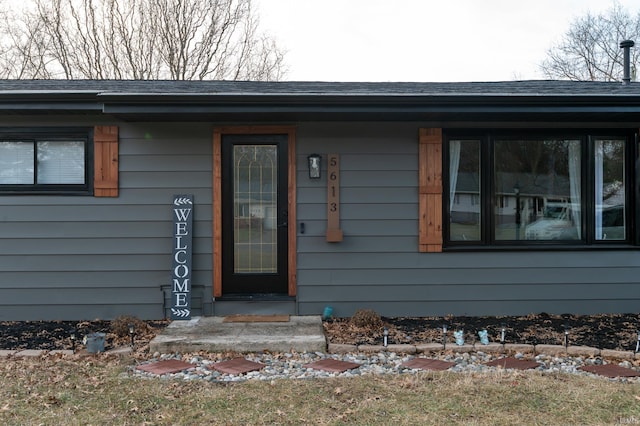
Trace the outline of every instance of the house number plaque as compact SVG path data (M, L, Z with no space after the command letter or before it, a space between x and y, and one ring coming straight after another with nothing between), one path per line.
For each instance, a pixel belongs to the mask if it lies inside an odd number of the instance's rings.
M339 156L336 154L328 154L327 186L327 223L326 240L329 242L340 242L343 238L343 234L340 228L340 199L339 195L340 189L340 179Z

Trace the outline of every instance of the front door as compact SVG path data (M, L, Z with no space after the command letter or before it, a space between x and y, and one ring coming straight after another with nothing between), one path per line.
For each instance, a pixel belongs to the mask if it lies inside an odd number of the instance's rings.
M288 291L288 260L287 163L287 135L230 134L222 136L222 257L222 297L286 295Z

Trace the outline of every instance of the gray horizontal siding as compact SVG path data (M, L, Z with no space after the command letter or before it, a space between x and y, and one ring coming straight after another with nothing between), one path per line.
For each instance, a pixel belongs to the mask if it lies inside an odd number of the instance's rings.
M298 288L299 310L300 314L320 314L325 306L332 305L337 316L350 316L358 308L371 308L386 316L418 315L501 315L537 312L564 313L633 312L640 302L640 251L625 250L591 251L491 251L428 253L418 253L418 133L419 123L393 124L308 123L298 130L298 221L305 223L305 234L298 234ZM323 154L336 153L340 155L340 225L345 237L341 243L327 243L325 239L327 211L326 204L326 178L311 181L307 176L306 156L313 152Z
M184 193L195 194L192 291L198 295L193 301L194 313L202 312L203 294L212 294L212 132L209 124L119 123L120 195L116 198L48 196L0 196L0 319L71 319L96 318L109 319L122 314L135 315L146 319L165 317L165 290L171 283L171 255L173 231L171 205L173 195Z
M305 224L305 234L298 233L297 250L298 313L319 314L326 305L332 305L337 316L349 316L358 308L373 308L383 315L500 315L536 312L562 313L633 312L640 302L640 251L497 251L418 253L418 130L424 123L299 123L297 134L297 221ZM108 319L125 313L148 319L165 316L170 285L172 218L169 204L174 193L190 193L195 195L193 279L193 305L195 314L211 313L212 275L212 125L205 123L120 123L120 197L114 198L47 196L1 196L0 204L0 319ZM326 155L330 153L339 153L341 169L341 226L345 239L339 243L326 243ZM323 179L308 180L306 158L311 152L324 155ZM85 118L66 119L41 117L39 122L60 125L94 125ZM7 121L5 125L33 125L33 120L19 118L23 122Z
M563 268L568 273L574 268L626 268L631 268L637 272L635 265L638 261L639 252L635 251L570 252L554 251L544 252L500 252L480 251L473 253L417 253L407 248L407 252L399 253L343 253L327 252L303 253L299 254L299 270L312 269L334 269L336 265L348 265L348 269L416 269L426 272L433 269L446 269L452 271L456 269L467 270L478 268L498 268L505 271L517 271L521 268L534 268L538 270L545 270L551 268ZM522 278L515 275L508 277L516 282Z
M4 206L0 207L0 220L7 222L24 222L50 220L52 224L58 221L64 222L68 221L89 223L94 226L94 222L113 221L146 221L171 220L170 204L173 194L167 194L166 202L162 205L129 204L123 205L116 205L103 202L99 205L75 205L71 206L59 205L51 205L41 208L35 208L20 205ZM196 205L194 212L194 221L200 220L200 216L204 215L206 220L210 220L212 208L208 200L195 200L196 203L207 203L203 205ZM86 198L84 202L88 202L93 198ZM188 189L181 192L186 193Z
M176 189L158 188L127 188L126 192L122 190L115 205L113 198L98 198L79 196L68 197L62 196L22 196L18 197L0 196L0 211L9 207L18 206L83 206L98 209L104 208L110 206L122 207L128 205L136 206L143 205L169 205L172 195L176 193ZM201 209L210 209L211 192L210 183L208 188L204 183L202 188L196 188L190 187L190 193L194 195L195 207L195 214L197 215ZM165 216L171 217L171 213L170 209L166 209ZM91 217L87 217L86 220L91 220ZM68 210L71 215L73 210ZM91 202L86 201L91 198Z
M387 219L411 219L417 221L418 207L416 204L386 204L382 202L365 204L341 202L340 211L342 220L355 220L358 218L366 220ZM327 208L325 203L299 205L298 212L301 216L301 220L319 220L326 219Z
M103 237L99 239L91 238L79 238L33 239L4 239L0 249L0 255L59 255L62 249L65 255L99 255L120 254L126 250L126 245L130 243L131 238L121 238ZM170 256L173 240L168 238L136 238L136 254L162 254ZM195 253L212 253L211 246L205 239L195 238L192 246Z
M299 315L318 315L323 312L324 306L332 306L334 317L349 317L358 309L372 309L384 316L445 316L450 315L483 316L524 315L534 312L581 314L618 313L637 313L638 299L620 299L613 296L607 299L591 300L576 299L572 300L544 300L498 301L441 301L417 300L412 302L389 300L374 302L363 296L359 302L344 302L337 300L327 303L299 303ZM532 311L532 306L537 308Z
M340 286L341 290L348 286L359 288L386 286L391 282L395 283L390 288L395 289L399 286L411 287L432 286L443 286L458 290L470 285L477 289L486 286L506 291L515 285L512 276L515 272L521 275L517 282L518 286L537 285L552 285L565 284L569 286L579 286L606 283L612 286L617 284L630 285L637 285L637 279L634 275L636 268L588 267L566 268L562 267L534 268L512 268L508 267L498 268L439 268L431 267L426 274L424 268L405 268L400 270L385 268L376 269L324 270L301 270L298 274L299 279L309 283L324 288L327 282ZM571 274L572 282L567 283L567 274ZM606 286L607 291L612 287ZM473 276L473 281L468 279Z
M169 273L171 269L171 254L140 254L132 253L136 248L123 250L131 253L127 254L107 255L93 255L89 254L77 255L58 254L36 255L6 255L0 257L0 271L15 272L25 271L25 276L32 272L57 271L92 271L96 272L107 271L149 271L154 273L159 270ZM194 270L210 268L211 262L211 256L206 254L193 254L193 266Z
M370 302L397 301L412 302L416 300L434 301L463 302L476 301L480 302L489 301L502 301L506 302L532 300L542 301L567 300L574 300L578 297L583 300L622 299L633 298L637 296L636 283L617 284L602 281L597 283L587 284L565 284L554 282L542 282L525 285L518 285L515 289L508 288L508 285L476 284L403 285L397 284L393 286L383 285L354 286L344 285L340 287L340 302L361 303L363 290L372 294L366 298ZM330 290L329 286L315 286L301 289L300 296L305 302L326 302L325 293ZM557 291L560 284L566 291L561 293Z
M153 294L147 289L143 288L133 288L113 289L106 291L102 288L85 288L79 295L78 289L74 288L57 288L56 291L42 291L42 289L21 289L3 289L3 295L8 298L14 301L13 305L22 305L67 304L71 301L84 305L114 305L123 302L122 297L126 295L128 303L137 305L152 304L159 304L162 300L162 293L159 287L155 289L156 296L153 298L148 297Z
M74 299L63 304L12 304L2 305L0 316L0 321L17 320L31 321L42 320L90 320L99 319L108 320L124 315L134 315L141 319L158 319L166 317L161 303L153 299L155 303L143 304L136 304L127 302L124 296L116 304L95 304L89 305L81 303Z
M153 272L143 271L32 271L27 276L21 271L2 271L0 275L0 280L3 284L2 289L36 288L41 289L72 288L82 288L86 286L94 286L108 290L134 287L141 288L152 288L157 289L159 284L167 281L170 271L157 271Z
M147 172L139 172L124 172L120 173L120 189L137 188L162 188L167 190L188 188L192 190L196 188L210 188L212 184L212 172L200 172L196 171L187 173L183 171L166 171L161 173Z
M158 221L140 222L132 221L112 222L100 221L99 226L85 227L78 227L76 221L57 221L54 227L51 222L42 221L38 222L28 221L28 233L22 226L18 226L15 222L0 222L0 234L5 239L19 238L23 239L44 238L82 238L86 239L99 238L152 238L159 237L170 238L173 224L168 221ZM209 221L197 221L193 231L195 238L210 237L213 224Z
M348 237L360 236L371 237L400 235L417 238L418 222L415 218L405 220L381 219L342 220L341 225L342 231L350 236ZM300 237L300 244L314 244L312 248L315 249L322 244L326 230L326 218L323 220L301 220L305 225L305 235ZM310 241L313 239L320 241Z
M388 203L399 204L414 204L415 202L417 187L413 187L391 186L392 187L379 187L375 188L367 187L342 188L340 192L341 199L348 204L364 204L379 203L382 198ZM306 188L300 192L298 202L304 204L312 204L326 196L326 187Z
M143 156L145 161L141 162L139 156L132 156L124 157L120 163L120 173L143 172L165 172L173 169L173 173L186 171L193 172L208 172L210 176L212 165L212 160L210 155L204 153L197 155L185 155L178 157L167 155L147 155Z

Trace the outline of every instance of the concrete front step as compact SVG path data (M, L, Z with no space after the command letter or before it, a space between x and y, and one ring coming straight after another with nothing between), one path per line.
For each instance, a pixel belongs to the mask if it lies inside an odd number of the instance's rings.
M242 352L259 352L263 351L280 352L318 352L326 352L327 344L320 316L290 316L288 322L224 322L224 317L198 317L185 321L174 321L150 342L150 351L163 353L204 351L215 352L229 351Z

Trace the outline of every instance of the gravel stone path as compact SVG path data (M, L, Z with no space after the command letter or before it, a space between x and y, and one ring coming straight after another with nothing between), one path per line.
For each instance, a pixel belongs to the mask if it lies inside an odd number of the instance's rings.
M423 370L407 368L401 365L419 355L409 355L383 351L376 353L327 354L319 352L311 353L277 353L244 354L244 359L265 365L261 370L242 374L226 374L214 370L213 364L224 359L211 359L201 355L165 354L156 353L146 362L154 362L175 359L190 363L192 367L180 372L160 375L142 371L133 366L124 375L137 377L182 380L204 380L221 383L254 380L269 381L283 379L314 379L338 377L352 377L371 374L377 375L398 374L415 374ZM604 380L614 380L625 383L639 383L640 378L632 377L624 377L609 379L579 370L580 366L606 364L611 363L627 368L635 368L630 360L619 361L603 359L599 357L567 357L539 354L534 356L517 353L511 356L517 359L531 359L541 365L533 370L542 374L566 373L600 377ZM506 370L483 364L506 356L478 351L473 353L459 353L451 352L434 355L428 358L438 359L455 363L448 371L458 373L469 373L498 374ZM324 359L330 359L356 363L361 367L339 373L329 372L305 367L305 365Z

